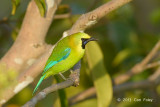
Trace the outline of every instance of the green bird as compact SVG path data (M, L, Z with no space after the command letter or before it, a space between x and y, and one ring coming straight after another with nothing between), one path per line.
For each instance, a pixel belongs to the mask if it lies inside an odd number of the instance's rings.
M79 32L66 37L59 41L56 45L47 61L43 71L42 74L42 75L33 92L33 94L35 93L42 82L45 79L52 75L59 74L64 79L66 78L61 74L64 72L68 70L74 66L84 55L85 49L85 45L90 41L96 41L96 39L92 37L91 38L88 34Z

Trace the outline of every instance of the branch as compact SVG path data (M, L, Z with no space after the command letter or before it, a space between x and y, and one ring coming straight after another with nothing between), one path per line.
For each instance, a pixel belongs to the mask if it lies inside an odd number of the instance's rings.
M114 79L114 83L116 84L120 84L130 79L133 75L143 72L144 70L145 69L149 66L147 65L158 52L160 48L160 40L159 40L151 51L141 62L137 64L133 67L130 69L132 70L130 70L126 73L119 76Z
M121 93L125 91L139 89L150 89L154 88L160 84L160 66L155 72L155 73L150 76L147 80L144 80L136 82L130 82L114 86L113 89L114 94L119 93ZM92 87L74 96L69 99L69 104L72 105L76 104L87 99L91 98L96 97L96 91L94 87Z
M132 82L121 84L122 83L126 81L132 77L132 76L141 72L145 70L146 69L151 68L157 66L159 66L159 61L149 64L148 64L154 57L155 59L155 54L156 56L159 51L160 47L160 40L159 40L149 54L138 64L137 64L133 67L126 73L119 76L114 79L116 86L114 86L113 91L114 89L114 93L118 93L119 92L128 90L133 89L141 89L146 88L144 89L157 86L160 82L160 77L159 79L160 73L160 68L152 75L149 77L149 79L137 82ZM80 93L81 94L76 95L69 99L69 104L72 105L79 102L89 98L92 96L96 96L96 91L94 87L92 87L90 88L85 91ZM119 84L121 85L118 85Z
M128 90L141 89L146 89L155 88L159 83L160 85L160 66L155 72L155 73L150 76L147 80L143 80L138 82L130 82L118 85L114 87L114 93L117 93Z
M77 103L85 100L96 96L96 89L93 87L92 87L88 89L70 98L69 99L68 101L70 106L71 106Z
M78 86L79 84L79 79L81 64L80 60L74 67L73 70L74 71L70 74L69 79L68 79L65 81L60 83L54 84L46 88L40 92L29 101L24 105L22 106L25 107L34 107L37 102L42 99L46 97L46 95L52 92L56 91L60 89L66 88L70 86Z
M155 61L157 62L150 63L145 66L144 70L147 69L148 69L160 66L160 61Z
M71 17L71 13L67 13L65 14L58 14L54 16L54 19L62 19Z
M109 2L108 2L92 11L82 15L76 22L72 27L71 29L66 32L69 34L69 35L80 31L83 31L97 23L99 19L100 19L109 13L126 4L131 1L133 0L113 0Z
M13 45L5 55L0 61L0 64L5 64L7 69L12 69L19 74L21 73L30 67L33 63L37 62L38 59L44 52L49 50L51 46L47 45L45 42L45 37L51 23L58 4L59 4L61 0L53 0L55 1L51 3L52 0L47 0L47 14L45 18L41 16L38 9L36 4L35 4L34 0L32 0L29 4L26 12L25 17L23 21L22 26L17 38ZM15 84L12 84L12 81L10 84L6 89L1 91L3 93L1 94L0 95L0 106L6 102L12 97L33 81L34 77L38 75L40 73L38 72L37 71L38 74L33 73L35 74L32 76L28 75L21 78L20 79L15 77ZM33 65L34 66L36 70L41 70L37 67L41 68L41 66L36 66L36 67ZM46 57L48 55L47 53ZM32 73L34 72L33 70Z
M56 0L53 6L53 7L48 8L48 10L46 18L41 17L39 13L39 11L35 3L34 4L34 0L33 0L29 3L28 8L25 17L23 21L21 29L16 40L13 45L1 60L0 62L3 63L4 63L8 66L7 67L15 69L18 72L23 71L26 67L30 66L29 62L31 62L28 60L35 59L46 51L45 37L51 23L53 18L53 15L57 7L57 3L61 0Z

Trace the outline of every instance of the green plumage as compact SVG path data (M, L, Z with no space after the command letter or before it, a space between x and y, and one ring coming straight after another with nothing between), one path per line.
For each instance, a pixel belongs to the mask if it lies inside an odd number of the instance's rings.
M85 49L82 48L82 38L89 39L90 37L90 36L84 33L77 33L66 37L59 41L53 50L50 56L47 61L41 77L37 85L34 90L33 94L34 94L43 80L52 75L59 74L57 73L62 73L70 69L71 68L83 57Z

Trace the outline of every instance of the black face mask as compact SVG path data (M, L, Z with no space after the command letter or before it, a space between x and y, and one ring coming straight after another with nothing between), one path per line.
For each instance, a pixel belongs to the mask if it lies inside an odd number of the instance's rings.
M82 42L82 48L85 49L85 45L89 42L92 41L96 41L98 40L92 37L90 38L81 38Z

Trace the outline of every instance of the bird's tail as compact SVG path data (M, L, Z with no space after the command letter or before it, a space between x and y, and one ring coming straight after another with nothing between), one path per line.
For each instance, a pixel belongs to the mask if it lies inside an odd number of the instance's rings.
M32 94L33 96L34 94L37 90L40 85L44 79L46 75L46 74L42 76L38 82Z

